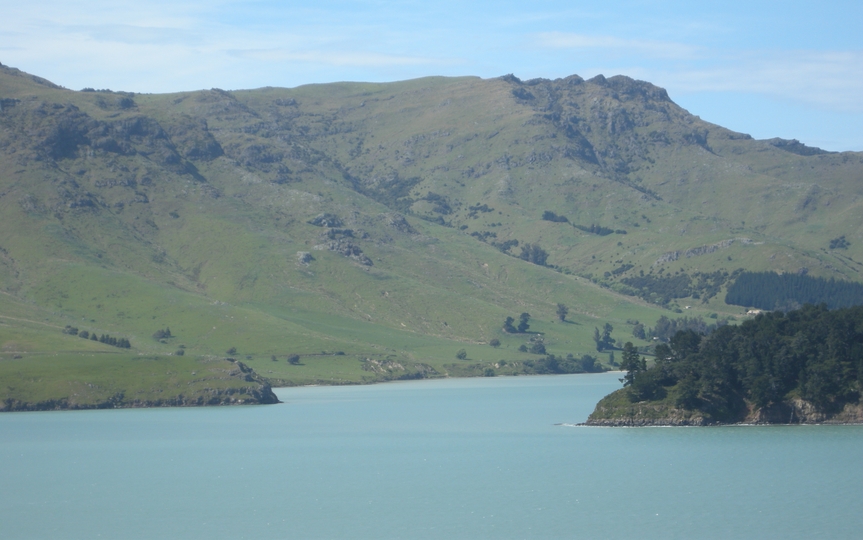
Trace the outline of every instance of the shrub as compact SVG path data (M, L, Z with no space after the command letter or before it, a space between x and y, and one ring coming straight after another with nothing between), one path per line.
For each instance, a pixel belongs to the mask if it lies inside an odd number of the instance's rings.
M532 344L528 349L530 353L535 354L546 354L546 349L544 345L541 341L539 341Z
M166 327L163 331L162 329L156 331L152 336L155 340L160 340L173 337L171 333L170 328Z

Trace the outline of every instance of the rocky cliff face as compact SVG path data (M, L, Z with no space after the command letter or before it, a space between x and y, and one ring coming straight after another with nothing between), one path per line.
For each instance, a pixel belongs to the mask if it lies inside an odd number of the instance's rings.
M698 426L740 424L749 425L804 424L863 424L863 404L847 404L839 412L827 412L804 400L797 398L761 408L756 408L749 405L740 411L737 417L732 420L721 421L702 411L677 408L665 402L647 402L629 403L625 397L621 399L625 390L619 390L600 401L584 425L612 427L679 426Z
M793 399L758 409L752 409L749 413L741 422L747 424L863 424L863 404L846 404L841 411L832 413L821 411L811 403L798 398Z

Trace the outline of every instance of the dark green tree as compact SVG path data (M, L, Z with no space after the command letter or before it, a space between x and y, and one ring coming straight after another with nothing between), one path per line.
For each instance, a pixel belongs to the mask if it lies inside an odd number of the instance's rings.
M508 333L516 333L519 331L513 326L514 320L514 318L508 316L505 320L503 327L503 330Z
M595 327L593 338L596 344L597 351L601 351L613 348L616 340L610 336L613 330L613 326L609 323L605 323L601 334L599 329Z
M541 341L536 341L530 345L529 349L528 349L530 353L537 354L546 354L546 349L544 343Z
M620 365L621 369L626 371L626 375L621 380L625 387L632 385L638 375L646 370L646 360L642 357L640 358L638 350L631 342L627 342L623 348L621 364Z
M530 318L530 314L525 312L520 315L517 330L520 334L526 332L529 328L528 322Z
M538 244L528 244L530 243L522 245L522 251L520 255L521 259L540 266L545 266L548 255L546 251L541 248Z
M605 323L603 329L602 340L604 344L604 348L609 349L613 348L616 340L610 336L613 330L613 326L609 323Z
M558 302L557 307L556 314L560 321L565 321L565 319L569 311L567 307L563 304Z

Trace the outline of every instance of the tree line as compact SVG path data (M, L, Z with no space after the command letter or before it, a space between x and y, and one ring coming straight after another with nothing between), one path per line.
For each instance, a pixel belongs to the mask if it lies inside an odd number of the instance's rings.
M674 299L691 297L695 299L700 299L705 303L718 294L726 283L737 278L743 270L739 269L730 273L725 270L719 270L712 272L696 272L691 275L681 272L674 275L643 275L627 277L619 281L629 289L620 289L622 293L640 297L648 301L662 305L666 305Z
M690 330L703 335L710 334L720 326L727 324L727 321L723 320L713 323L709 323L700 317L683 317L675 319L670 319L663 314L657 321L654 327L645 332L642 325L640 335L637 334L639 324L634 327L633 335L642 339L650 339L654 337L663 342L667 342L676 334L681 331Z
M63 330L63 333L71 335L75 335L83 339L88 339L120 348L131 349L131 344L129 340L125 338L118 338L105 334L98 336L95 332L91 333L85 330L81 331L76 327L72 327L71 325L66 325Z
M852 282L793 274L778 274L774 272L742 272L728 289L725 300L726 304L752 307L768 310L785 310L798 308L805 304L817 304L824 303L831 309L863 305L863 284Z
M552 211L547 210L542 213L541 219L547 221L561 223L568 223L574 227L584 232L601 236L606 236L612 234L627 234L627 231L622 229L613 229L594 224L587 226L571 223L567 217L562 215L559 215Z

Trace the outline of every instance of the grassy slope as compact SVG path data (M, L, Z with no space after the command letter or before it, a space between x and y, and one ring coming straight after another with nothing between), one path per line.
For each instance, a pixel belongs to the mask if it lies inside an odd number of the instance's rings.
M117 108L115 94L65 92L4 69L1 96L18 98L10 117L49 140L57 106L37 115L38 102L72 104L92 120L112 127L150 117L165 131L142 128L120 141L135 149L124 153L88 147L53 158L27 140L12 137L0 162L2 229L0 233L0 280L13 301L0 302L0 339L17 343L30 331L33 356L60 351L75 338L55 334L66 324L130 339L138 354L168 355L184 344L189 356L221 355L231 346L258 371L283 383L356 382L401 375L428 365L440 374L453 372L454 352L465 347L471 360L490 367L531 357L516 350L527 338L502 334L503 317L532 313L532 329L544 332L549 353L591 353L593 328L611 321L617 338L629 339L629 318L651 324L665 310L597 286L614 284L601 275L625 262L636 265L629 273L656 271L655 260L664 253L745 236L754 244L736 243L716 253L661 265L666 272L737 268L793 270L805 265L816 275L857 277L861 252L857 154L794 156L765 143L736 138L664 102L646 114L633 102L616 101L600 86L584 83L584 91L556 101L564 117L578 107L585 118L602 120L587 132L597 153L615 143L615 119L622 109L630 118L631 171L612 175L607 155L597 163L563 157L573 143L561 128L512 95L513 84L503 80L429 78L390 84L340 84L224 93L214 92L135 96L133 109ZM305 222L322 211L337 214L356 234L354 241L375 264L369 268L328 249L324 230ZM495 232L497 241L539 242L569 275L522 262L468 235L484 231ZM408 216L413 231L406 232L387 224L394 207L435 218L428 192L444 195L452 207L447 228ZM626 229L629 234L600 237L539 219L545 208L569 217L572 222ZM32 318L51 325L32 330L10 323L22 304L39 313ZM825 253L826 241L843 233L853 242L847 253ZM706 305L694 304L690 314L740 311L721 304L721 296ZM681 144L689 128L708 130L707 145ZM90 193L97 205L77 208L68 193ZM556 302L570 306L570 324L555 321ZM176 337L161 344L149 335L167 325ZM669 132L672 142L647 146L652 132ZM298 263L297 251L311 252L315 259L308 266ZM472 204L486 204L496 210L470 214ZM287 365L287 354L301 354L300 366ZM629 185L651 188L660 198L649 197ZM499 350L483 344L494 337L503 341ZM207 153L215 140L224 152Z

